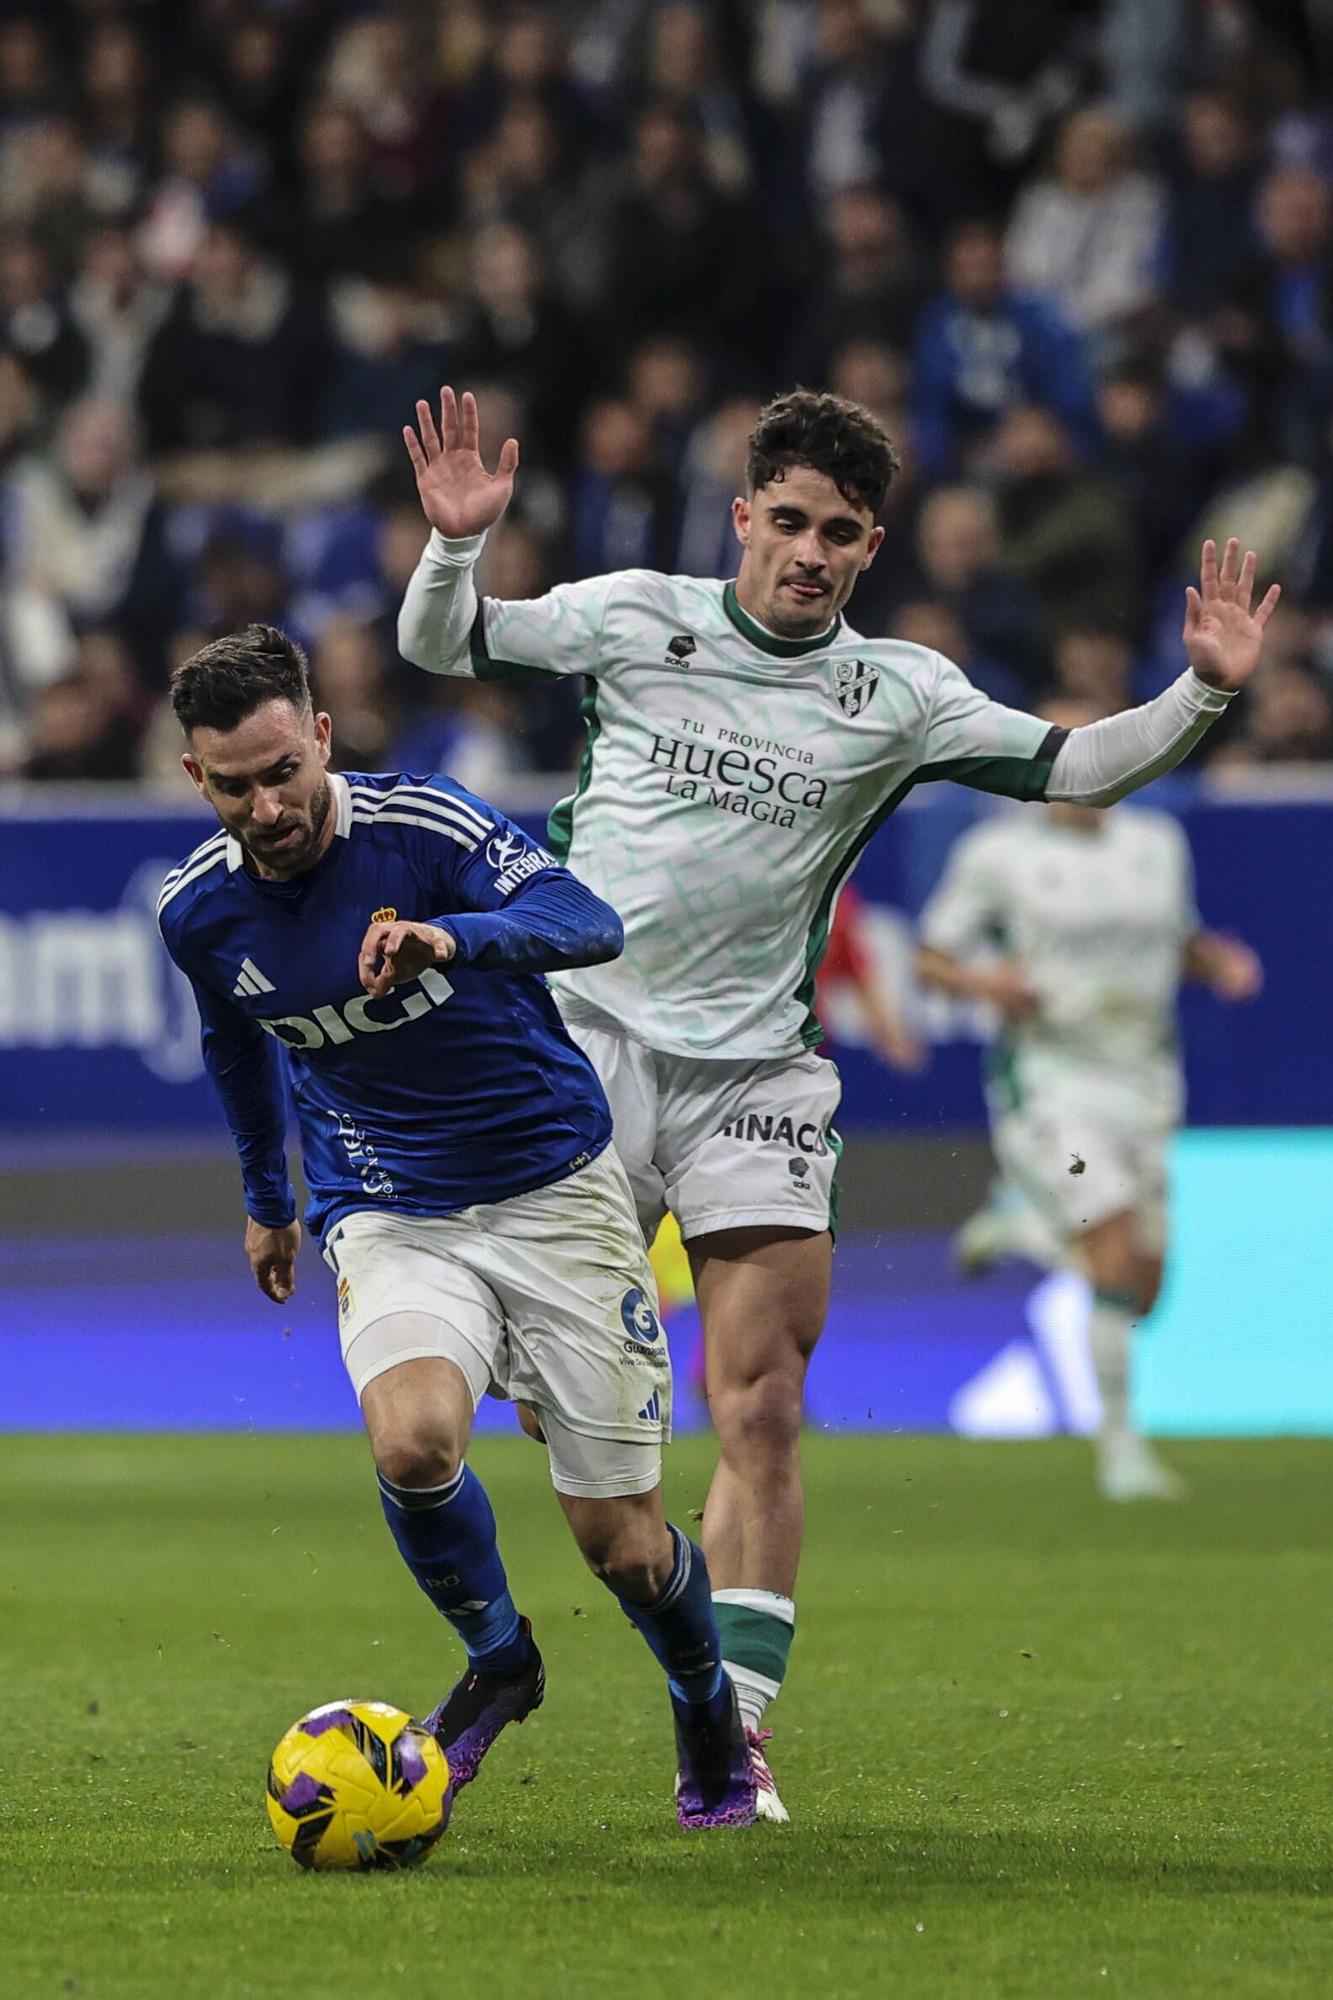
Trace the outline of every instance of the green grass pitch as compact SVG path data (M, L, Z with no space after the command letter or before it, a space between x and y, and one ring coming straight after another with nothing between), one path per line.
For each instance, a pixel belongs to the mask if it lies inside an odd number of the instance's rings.
M283 1728L316 1701L364 1693L422 1711L454 1676L453 1642L397 1565L358 1439L8 1439L0 1463L0 1675L6 1728L0 1828L0 1981L8 2000L208 2000L343 1994L595 2000L608 1996L762 1998L1112 1996L1135 2000L1327 1994L1333 1987L1329 1854L1333 1447L1326 1443L1192 1444L1172 1452L1197 1488L1189 1506L1112 1510L1090 1496L1086 1450L1070 1443L985 1446L945 1440L813 1438L808 1445L809 1537L791 1682L778 1711L774 1760L795 1824L737 1835L683 1836L672 1820L670 1722L654 1665L567 1544L538 1448L518 1439L483 1444L474 1460L493 1490L517 1598L534 1615L551 1673L544 1710L500 1742L431 1861L406 1876L302 1876L271 1839L262 1800L266 1755ZM703 1503L710 1448L692 1440L671 1452L667 1499L678 1520Z

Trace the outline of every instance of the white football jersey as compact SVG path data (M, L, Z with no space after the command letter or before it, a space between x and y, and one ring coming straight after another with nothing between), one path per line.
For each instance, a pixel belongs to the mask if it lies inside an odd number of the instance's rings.
M663 1052L731 1059L781 1057L822 1039L813 1011L814 982L838 892L871 835L913 784L941 776L1024 800L1042 797L1064 731L993 703L938 653L900 641L864 639L843 621L812 641L780 640L747 616L729 583L631 571L559 586L535 601L483 600L473 631L472 670L479 678L585 674L587 738L576 792L552 814L551 843L563 860L623 917L627 946L616 962L552 976L569 1015L610 1025Z
M1120 808L1100 815L1088 828L1064 825L1048 812L996 815L961 838L920 921L923 942L963 959L989 947L1017 961L1041 999L1033 1019L1004 1029L993 1070L992 1107L1001 1113L1055 1087L1076 1083L1130 1090L1169 1120L1179 1116L1181 1089L1175 1015L1185 945L1199 927L1188 844L1176 821L1158 811Z

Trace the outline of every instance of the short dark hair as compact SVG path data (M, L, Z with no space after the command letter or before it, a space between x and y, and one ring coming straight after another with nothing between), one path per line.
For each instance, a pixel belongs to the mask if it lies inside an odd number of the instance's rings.
M865 407L838 395L798 388L766 404L748 441L747 484L751 493L783 477L789 467L808 467L831 478L846 500L878 514L900 462L884 426Z
M263 624L254 624L210 642L175 668L171 676L171 707L188 737L200 726L229 733L258 708L275 699L287 700L299 714L311 713L313 707L306 656L302 648L277 627Z

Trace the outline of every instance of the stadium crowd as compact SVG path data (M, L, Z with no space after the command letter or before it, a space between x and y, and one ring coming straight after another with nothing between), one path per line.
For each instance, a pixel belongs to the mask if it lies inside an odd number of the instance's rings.
M939 647L996 697L1025 707L1061 691L1115 705L1153 693L1178 671L1182 590L1204 532L1238 533L1285 586L1262 677L1207 741L1215 765L1333 760L1333 114L1282 11L1239 0L550 0L380 0L51 0L0 10L0 777L157 780L178 776L178 735L163 699L170 666L213 635L257 618L283 624L306 644L345 767L446 768L483 791L524 770L564 770L580 735L572 693L432 682L398 660L394 617L426 534L399 434L416 398L447 380L476 389L490 453L512 432L523 442L517 501L485 553L481 587L502 597L626 565L721 576L735 570L729 516L758 402L796 380L853 395L884 417L904 461L885 510L889 539L851 607L855 626Z

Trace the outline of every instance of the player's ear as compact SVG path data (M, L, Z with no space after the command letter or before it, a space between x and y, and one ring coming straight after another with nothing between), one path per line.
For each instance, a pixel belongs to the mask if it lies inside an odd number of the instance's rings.
M737 496L732 503L732 518L734 530L739 543L744 547L748 547L750 535L752 512L750 500L744 496Z
M331 717L329 713L320 711L314 716L314 735L320 763L327 766L331 749Z
M190 752L183 753L181 761L184 769L198 791L202 794L206 794L206 785L202 767L197 760Z
M886 530L882 525L877 525L872 530L868 541L866 553L861 564L861 571L865 570L871 565L878 550L884 541Z

